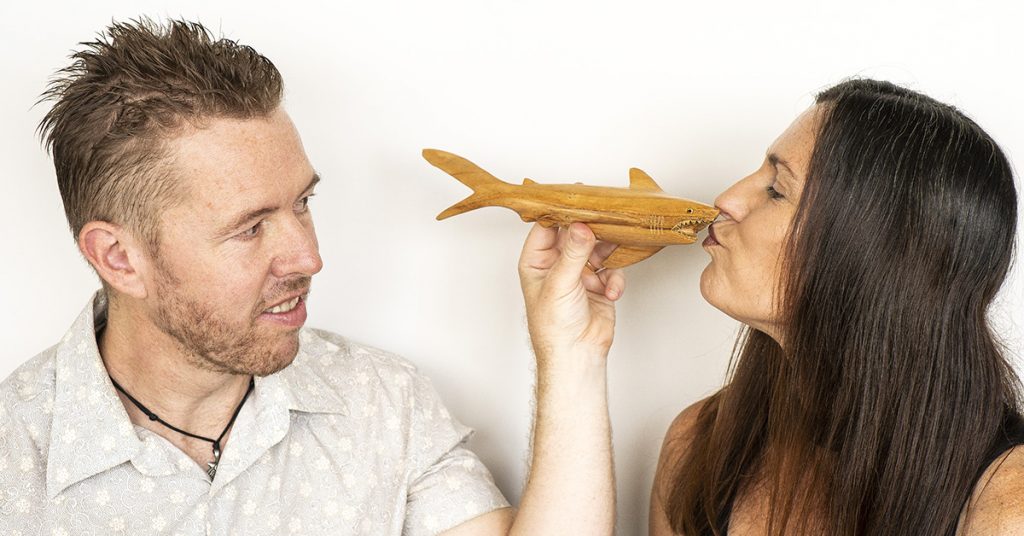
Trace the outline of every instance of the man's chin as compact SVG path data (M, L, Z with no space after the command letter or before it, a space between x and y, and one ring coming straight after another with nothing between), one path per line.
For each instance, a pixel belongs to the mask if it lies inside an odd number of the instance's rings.
M298 334L294 332L284 336L275 337L276 341L272 341L256 337L251 338L248 347L235 349L232 356L220 356L216 361L224 372L241 375L268 376L286 368L294 361L299 349Z
M288 367L292 363L293 359L289 359L287 360L278 361L266 364L269 366L256 367L246 373L259 377L265 377L276 373Z
M294 360L297 355L299 347L298 336L296 331L275 353L267 359L258 363L253 363L253 369L248 373L260 377L271 375L289 366Z

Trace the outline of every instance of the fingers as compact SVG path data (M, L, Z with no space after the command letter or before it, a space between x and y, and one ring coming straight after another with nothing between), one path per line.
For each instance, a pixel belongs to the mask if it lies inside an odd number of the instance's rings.
M559 231L557 227L545 228L536 222L532 227L524 243L520 258L520 268L548 269L558 256Z
M618 246L617 244L609 242L598 242L591 257L590 261L592 265L599 267L603 266L604 261L613 253Z
M588 269L585 269L581 276L581 278L584 288L589 292L600 295L605 295L607 289L604 281L600 277L599 275Z
M557 254L564 246L569 234L570 228L561 230L557 227L544 227L536 222L532 227L525 241L522 251L521 259L533 259L539 257L546 258L553 252ZM588 260L595 271L600 270L604 262L618 246L614 243L598 241Z
M604 281L605 290L604 294L608 299L614 301L621 298L625 290L626 282L624 271L621 269L603 270L598 276Z
M567 291L575 287L580 278L596 244L596 238L591 230L585 224L573 223L567 228L566 237L562 246L561 255L552 268L548 276L549 281L555 288Z
M558 227L545 227L536 222L531 228L524 245L523 252L532 251L545 251L555 248L558 242Z
M603 263L618 246L614 243L598 242L592 231L585 224L575 223L560 231L558 227L547 228L537 224L532 227L524 244L520 261L521 276L538 284L546 278L558 288L567 291L581 281L587 291L603 296L612 301L619 299L625 290L625 277L622 270L603 270ZM550 274L541 273L551 269Z
M604 262L619 245L607 242L598 242L589 258L588 267L598 277L592 278L585 278L585 285L590 291L603 295L610 300L614 301L621 297L625 289L625 276L622 269L608 270L603 267Z
M599 273L595 273L587 268L582 275L582 281L585 289L590 292L596 294L601 295L612 301L618 300L624 293L626 282L624 273L621 269L607 270L603 270Z

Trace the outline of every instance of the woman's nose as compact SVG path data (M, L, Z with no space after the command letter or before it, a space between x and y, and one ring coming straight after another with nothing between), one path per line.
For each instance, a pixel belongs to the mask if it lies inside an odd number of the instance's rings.
M719 195L715 200L715 205L721 212L720 219L742 220L749 211L749 208L752 201L752 196L756 194L756 185L753 184L753 176L749 176L735 183Z

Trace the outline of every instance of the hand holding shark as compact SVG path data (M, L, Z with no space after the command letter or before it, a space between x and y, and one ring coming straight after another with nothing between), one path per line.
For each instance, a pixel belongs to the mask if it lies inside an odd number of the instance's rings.
M668 195L644 172L636 168L630 169L630 188L601 187L578 184L539 184L528 178L519 186L502 181L466 159L448 152L424 148L423 155L428 162L449 174L473 190L473 194L439 214L438 220L486 206L502 206L517 212L524 222L536 222L545 227L558 226L565 227L574 222L582 222L590 227L598 239L620 245L604 262L605 268L620 268L642 261L669 245L690 244L696 241L698 232L712 223L718 215L719 210L704 204Z

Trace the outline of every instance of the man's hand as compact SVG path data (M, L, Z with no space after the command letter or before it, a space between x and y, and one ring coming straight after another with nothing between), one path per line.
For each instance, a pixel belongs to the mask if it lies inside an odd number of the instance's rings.
M605 359L613 339L615 319L614 302L622 296L625 286L625 278L621 270L601 270L602 262L614 251L615 244L597 243L592 231L585 224L575 223L566 229L546 228L535 224L525 242L519 264L519 272L526 305L530 333L539 367L549 365L551 360L563 356L585 359Z
M620 270L601 270L602 263L615 247L611 244L598 244L592 231L585 224L573 224L568 229L546 228L535 224L526 240L519 264L519 271L526 304L530 333L537 360L537 383L530 472L520 505L509 532L513 535L560 534L607 536L615 531L615 493L607 399L607 356L613 337L615 318L614 301L622 296L626 280Z
M537 360L537 385L530 471L518 511L504 509L488 513L444 533L448 535L527 536L553 534L608 536L614 533L615 520L615 491L607 401L606 359L613 337L615 318L614 301L621 297L626 283L621 270L600 270L603 262L616 246L599 242L585 224L572 224L568 229L533 227L527 237L518 266L525 299L530 333Z

